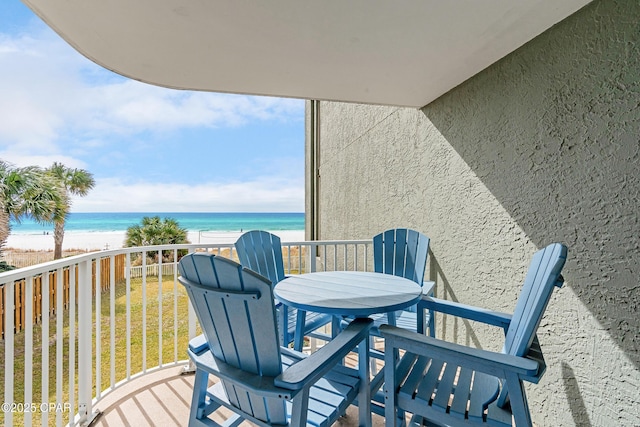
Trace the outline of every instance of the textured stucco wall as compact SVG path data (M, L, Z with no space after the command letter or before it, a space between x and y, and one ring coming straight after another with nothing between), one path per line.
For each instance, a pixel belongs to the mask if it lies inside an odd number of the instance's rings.
M386 228L401 226L413 227L431 236L430 276L436 279L438 296L511 313L532 253L556 240L569 246L569 260L565 269L566 286L554 294L538 333L549 367L540 384L527 386L533 418L538 425L640 426L640 333L639 299L640 282L640 3L636 0L598 0L421 110L322 102L320 106L319 195L320 239L367 238ZM501 334L471 324L446 319L438 324L439 336L498 350Z

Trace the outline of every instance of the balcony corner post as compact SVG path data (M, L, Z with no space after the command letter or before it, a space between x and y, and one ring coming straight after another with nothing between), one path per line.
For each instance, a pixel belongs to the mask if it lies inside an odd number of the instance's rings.
M310 245L309 252L308 257L309 255L309 270L308 272L312 273L317 271L316 257L317 255L318 247L317 243L311 242Z

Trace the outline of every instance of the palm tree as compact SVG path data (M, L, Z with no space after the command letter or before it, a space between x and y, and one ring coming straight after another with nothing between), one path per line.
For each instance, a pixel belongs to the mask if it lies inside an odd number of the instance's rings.
M53 220L54 224L54 259L60 259L62 256L62 245L64 237L64 230L66 219L71 207L71 195L86 196L90 190L94 187L95 181L91 173L83 169L69 168L58 162L53 162L55 163L45 171L58 182L63 191L63 196L61 202L57 207Z
M129 247L189 243L187 230L181 227L177 221L172 218L165 218L161 220L158 215L153 217L143 217L141 224L128 227L124 246ZM156 251L147 252L151 257L155 257Z
M35 166L18 168L3 160L0 160L0 251L5 244L10 232L11 219L18 222L24 217L29 216L41 223L48 223L52 222L57 210L63 199L63 194L58 183L49 176L40 168Z
M2 253L2 248L8 237L10 228L10 218L8 213L6 213L3 207L0 211L0 256ZM13 269L5 260L0 259L0 272L1 272Z

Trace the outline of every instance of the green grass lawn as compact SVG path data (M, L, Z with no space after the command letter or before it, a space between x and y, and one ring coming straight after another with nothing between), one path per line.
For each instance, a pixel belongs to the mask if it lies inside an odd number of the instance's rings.
M130 295L131 338L130 374L135 374L143 370L143 330L146 330L146 368L149 369L159 365L159 337L162 336L162 360L164 364L173 363L175 352L177 352L178 360L187 359L188 329L187 309L188 298L183 287L177 284L177 309L178 317L177 348L175 344L174 319L175 308L173 278L164 278L161 298L159 298L158 277L147 277L146 296L146 326L143 319L143 297L144 291L141 279L132 279ZM44 367L42 363L42 325L36 325L33 330L33 340L32 397L28 403L56 403L56 319L49 319L49 357ZM115 292L114 365L115 373L114 384L126 378L127 355L126 350L126 284L116 284ZM110 325L111 295L109 291L101 294L100 314L101 336L101 383L100 387L103 391L111 386L111 332ZM14 402L24 402L25 355L24 350L25 333L21 332L15 335L14 368ZM63 379L63 391L59 401L69 403L69 312L64 311ZM0 394L4 403L4 357L5 346L0 346ZM47 397L42 398L42 371L48 367L49 373L49 392ZM94 376L96 372L96 336L94 323L93 327L93 348L92 353ZM63 412L63 424L67 423L70 415L77 413L77 401L70 412ZM23 413L13 412L14 424L19 425L23 423ZM37 412L33 414L33 424L39 426L42 414ZM162 307L162 328L159 332L159 299ZM49 413L49 425L55 425L56 413ZM75 367L78 363L77 332L76 333L75 356ZM93 397L97 394L95 379L93 381ZM0 412L0 424L4 425L4 414ZM95 323L96 310L94 305L93 318ZM77 390L77 384L72 386Z

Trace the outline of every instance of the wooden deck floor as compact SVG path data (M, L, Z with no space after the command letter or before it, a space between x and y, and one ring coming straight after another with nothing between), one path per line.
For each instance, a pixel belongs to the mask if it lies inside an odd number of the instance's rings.
M141 377L121 387L107 396L95 406L94 410L99 410L101 414L92 425L103 427L136 426L187 426L194 375L181 375L181 367L171 367ZM355 427L358 423L357 408L351 406L344 417L334 424L334 427ZM373 415L373 427L384 427L384 421L382 417ZM241 426L255 426L251 423L246 422Z

